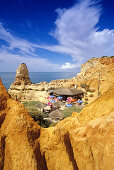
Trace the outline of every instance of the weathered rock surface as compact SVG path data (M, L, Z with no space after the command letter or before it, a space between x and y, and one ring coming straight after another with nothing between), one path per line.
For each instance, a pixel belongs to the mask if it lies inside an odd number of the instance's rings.
M6 91L0 80L0 131L0 169L7 170L38 170L36 169L43 170L82 170L114 170L114 154L113 150L114 136L114 88L113 86L106 92L95 101L84 108L81 113L73 113L71 117L67 118L60 122L54 127L46 129L42 128L33 121L30 117L22 104L16 101L12 100Z
M114 56L110 57L105 57L97 58L93 58L89 60L85 63L81 65L81 72L77 75L76 79L76 83L79 88L86 85L90 87L88 88L92 91L93 90L94 92L90 92L85 91L86 93L85 97L84 102L90 103L97 99L98 95L98 83L99 85L99 94L103 94L106 91L113 85L114 85ZM82 90L84 91L83 87ZM86 98L87 100L87 101L85 100Z
M46 97L47 95L48 97L48 92L47 92L49 89L63 87L70 87L74 86L75 82L75 80L73 79L64 79L52 81L49 83L43 82L35 84L32 84L29 78L28 70L26 64L24 64L24 63L20 65L17 70L16 73L15 81L11 84L10 89L8 91L15 100L16 98L21 101L36 101L47 102Z
M81 66L81 72L75 77L71 79L64 79L51 81L50 83L43 82L35 84L31 84L28 73L28 70L25 64L21 64L17 70L15 82L11 85L9 91L8 91L11 95L12 97L16 98L17 95L18 100L23 101L36 101L47 102L45 97L49 96L48 95L48 90L51 89L63 87L74 87L77 83L77 87L80 89L81 88L81 84L85 84L90 86L91 89L95 89L95 92L93 93L93 97L90 96L92 96L91 93L88 93L88 103L90 103L95 100L98 96L98 86L99 72L100 74L100 79L99 88L100 94L102 94L106 91L113 85L114 85L114 57L105 57L101 58L93 58L89 60ZM83 89L82 89L83 91L85 90Z
M86 84L96 89L98 88L98 84L99 74L100 72L100 92L102 93L106 91L107 91L108 88L114 84L114 56L112 57L105 57L97 58L93 58L89 60L85 63L81 65L81 71L76 78L77 82L77 85L80 86L82 84Z
M27 85L31 84L31 82L29 76L28 69L25 63L22 63L18 68L16 72L16 75L14 84L17 85L21 85L22 84Z
M11 99L6 90L3 86L0 79L0 103L2 97L2 106L0 112L0 170L5 169L3 170L8 170L33 169L37 169L37 160L35 159L35 155L33 152L34 142L40 135L40 128L30 117L25 109L23 105Z

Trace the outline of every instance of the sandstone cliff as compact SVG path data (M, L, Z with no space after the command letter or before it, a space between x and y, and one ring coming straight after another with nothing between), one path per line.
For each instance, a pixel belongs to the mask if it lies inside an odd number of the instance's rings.
M48 95L48 90L53 88L66 87L70 87L74 86L75 82L75 78L69 79L64 79L52 81L49 83L43 82L35 84L31 83L30 79L29 78L28 70L26 64L24 64L24 63L20 65L17 70L16 73L15 81L11 84L10 89L8 91L15 100L16 98L21 101L36 101L47 102L46 98Z
M81 66L81 72L75 77L71 79L64 79L51 81L50 83L43 82L35 84L32 84L29 78L27 66L25 64L21 64L17 70L15 81L10 87L9 91L8 91L14 99L15 99L17 95L18 100L23 101L36 101L47 102L46 99L46 98L48 95L48 90L51 89L62 87L74 87L76 83L79 89L81 89L86 92L85 89L81 88L83 87L83 85L89 86L92 89L94 89L93 95L89 92L85 95L84 102L86 101L85 99L89 100L86 102L90 103L95 100L98 96L98 79L99 81L99 88L100 94L102 94L110 88L114 83L114 57L103 57L101 58L93 58L89 60Z
M82 85L80 84L86 84L96 89L98 88L98 79L100 78L100 92L102 93L106 91L107 91L108 88L114 84L114 56L112 57L105 57L97 58L93 58L89 60L85 63L81 65L81 72L77 75L76 79L77 81L77 85L80 86ZM99 76L100 73L100 77Z
M99 95L103 94L106 91L113 85L114 85L114 56L110 57L105 57L97 58L93 58L89 60L85 63L81 65L81 72L77 75L76 79L76 83L78 87L78 88L82 88L83 91L85 91L85 96L83 100L84 102L89 103L90 103L96 99L97 99L98 95L98 85L99 87ZM86 87L86 90L83 88ZM89 90L88 88L89 86Z
M76 113L73 113L71 118L67 118L60 122L54 127L46 129L42 128L34 122L32 118L30 117L22 104L18 102L11 99L3 85L0 79L0 169L7 170L46 170L85 170L114 170L114 153L113 151L114 135L113 131L114 127L114 87L109 88L105 93L92 103L88 105L84 108L80 114Z

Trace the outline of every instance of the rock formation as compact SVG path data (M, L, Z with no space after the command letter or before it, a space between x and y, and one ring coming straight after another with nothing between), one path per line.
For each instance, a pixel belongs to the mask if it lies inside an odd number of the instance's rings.
M10 98L10 96L7 92L0 79L0 169L7 170L48 170L99 170L114 170L114 153L113 151L114 135L113 131L114 127L114 86L110 87L107 92L103 93L99 98L92 103L84 107L81 113L73 113L71 117L67 118L60 122L54 127L48 128L49 129L42 128L30 117L22 104Z
M79 88L80 88L80 86L84 92L84 88L81 87L87 86L89 87L90 91L94 91L92 93L87 90L85 94L85 99L82 99L85 101L86 98L88 101L86 102L90 103L95 100L98 96L98 83L99 85L99 93L100 95L104 93L106 91L113 85L114 85L114 56L111 57L105 57L97 58L93 58L89 60L85 63L81 65L81 72L77 75L76 79L76 83Z
M22 63L18 68L16 72L16 75L14 84L17 85L22 85L20 84L29 85L31 84L31 82L29 78L28 69L25 63Z
M35 154L33 152L33 148L35 144L33 146L34 141L40 136L40 128L29 116L23 105L11 99L3 85L0 79L0 102L2 106L0 112L0 170L5 169L3 170L29 169L37 169L37 162L35 158Z
M78 86L81 86L81 84L86 84L96 89L98 88L98 79L100 78L100 92L102 93L106 91L107 91L108 88L114 84L114 56L110 57L105 57L97 58L93 58L89 60L85 63L81 65L81 72L77 75L76 80ZM99 76L100 73L100 77Z
M100 58L93 58L89 60L81 66L81 72L75 77L71 79L64 79L51 81L50 83L43 82L35 84L31 84L28 73L28 70L25 64L21 64L17 70L15 81L10 87L9 91L8 92L10 93L12 97L16 98L16 97L21 101L40 101L45 103L46 101L47 103L46 98L48 95L48 90L51 89L62 87L74 87L76 83L79 89L83 88L80 86L84 85L88 85L92 90L93 88L95 92L93 94L89 93L88 94L88 103L90 103L95 100L98 96L98 80L100 80L99 87L100 94L101 94L108 90L108 88L112 86L114 83L114 57L102 57ZM95 97L90 97L93 95ZM82 89L83 91L85 90L83 89Z
M75 79L64 79L52 81L49 83L43 82L35 84L32 84L29 78L28 70L26 64L25 65L24 63L20 65L17 70L16 73L15 81L11 84L9 91L8 91L14 99L17 99L21 101L36 101L47 102L46 98L48 95L48 90L53 88L64 87L70 87L74 86L75 82Z

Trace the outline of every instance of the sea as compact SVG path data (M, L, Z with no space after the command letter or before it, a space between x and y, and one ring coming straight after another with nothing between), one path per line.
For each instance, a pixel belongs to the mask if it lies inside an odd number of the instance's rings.
M48 83L53 80L62 79L69 79L73 77L76 77L77 73L75 72L29 72L29 76L32 83L37 83L45 81ZM9 90L11 84L15 81L15 78L16 72L0 72L0 76L4 85L8 91L8 88Z

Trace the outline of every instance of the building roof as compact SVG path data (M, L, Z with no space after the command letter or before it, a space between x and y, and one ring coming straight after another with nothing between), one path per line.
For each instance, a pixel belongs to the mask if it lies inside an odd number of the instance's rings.
M45 107L47 105L45 103L39 102L36 104L35 103L35 107L41 109Z
M74 96L74 95L83 94L84 92L82 90L74 88L56 88L58 89L54 89L53 93L57 95L61 95L59 96L63 95Z
M58 119L62 118L62 111L61 113L58 109L54 111L53 111L49 114L49 118L53 119L57 119L58 117Z

